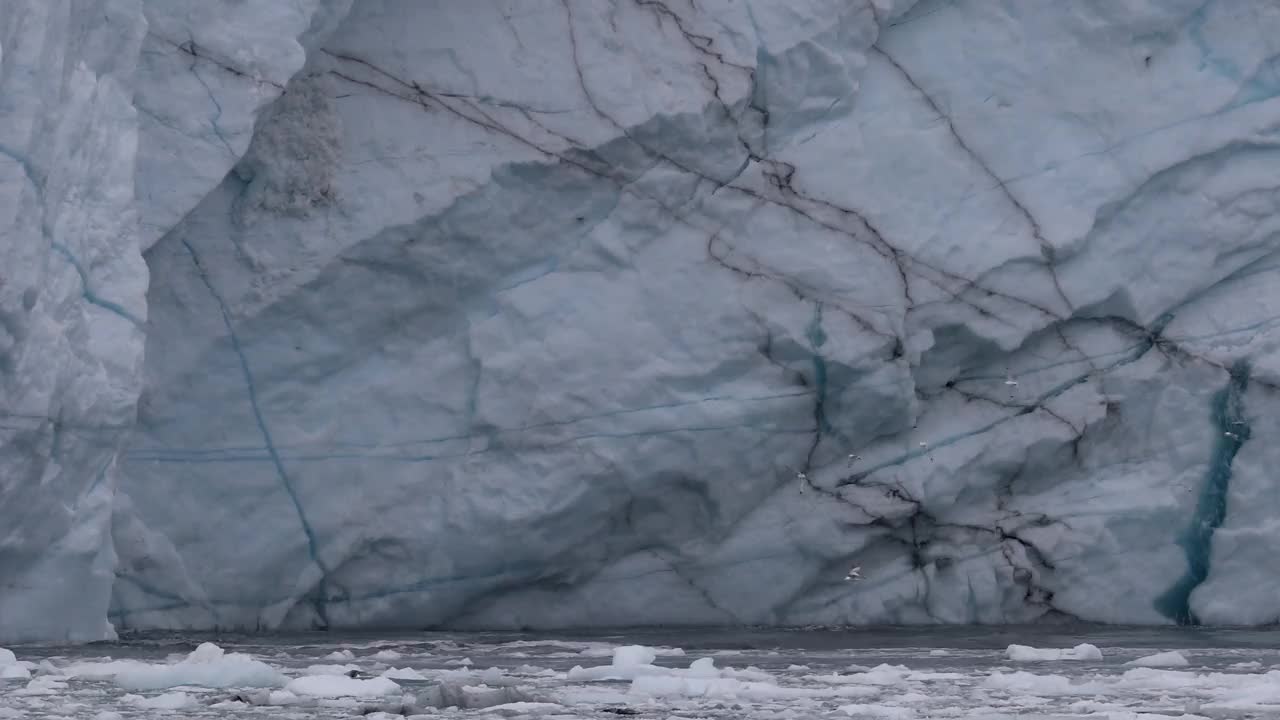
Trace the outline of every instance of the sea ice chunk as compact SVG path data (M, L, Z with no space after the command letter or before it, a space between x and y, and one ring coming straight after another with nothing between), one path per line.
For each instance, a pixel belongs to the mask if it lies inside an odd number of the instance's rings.
M1175 651L1167 651L1138 658L1128 662L1125 665L1143 667L1171 667L1186 666L1190 663L1185 656L1179 652Z
M1102 653L1096 646L1086 643L1082 643L1073 648L1065 649L1041 649L1023 645L1011 644L1006 650L1006 655L1010 660L1018 662L1071 660L1082 661L1096 661L1102 659Z
M342 676L324 675L298 677L285 685L285 690L298 695L327 698L354 697L382 697L401 693L402 689L400 685L385 677L377 677L369 679L359 679Z
M203 643L181 661L171 664L128 663L114 674L116 683L123 688L133 690L154 690L186 685L215 688L238 687L272 687L282 685L285 679L276 669L247 655L239 653L226 653L214 643Z

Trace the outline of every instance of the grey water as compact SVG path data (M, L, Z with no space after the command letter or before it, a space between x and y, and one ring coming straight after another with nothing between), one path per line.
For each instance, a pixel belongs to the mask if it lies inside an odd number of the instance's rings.
M111 657L149 660L190 651L202 642L213 642L227 650L259 655L284 653L301 658L320 657L341 648L419 649L448 647L449 652L430 656L444 662L471 654L485 657L494 667L527 663L531 656L553 661L567 658L545 657L556 642L626 644L683 648L687 657L710 655L733 656L761 667L795 662L797 658L819 660L825 657L860 658L863 664L892 661L896 658L934 658L929 664L955 664L958 657L978 659L999 656L1011 643L1046 648L1089 643L1111 651L1101 664L1120 664L1133 657L1169 650L1193 651L1205 668L1238 662L1242 654L1265 663L1280 663L1280 626L1252 627L1123 626L1084 624L1045 624L1041 625L844 627L840 628L628 628L531 632L496 631L480 632L421 631L334 631L283 633L138 632L125 634L117 641L74 645L34 645L21 648L27 657ZM660 657L657 664L688 663L684 657ZM947 656L928 656L932 650L947 651ZM527 648L513 652L513 643Z

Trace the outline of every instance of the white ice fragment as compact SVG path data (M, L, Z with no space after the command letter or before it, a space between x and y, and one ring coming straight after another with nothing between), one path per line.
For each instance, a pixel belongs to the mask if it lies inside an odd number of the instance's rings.
M774 682L773 675L755 668L737 670L733 668L715 668L713 657L705 657L693 661L688 669L669 668L652 665L657 656L654 648L642 646L626 646L615 649L612 665L587 668L575 665L567 674L567 679L572 682L608 680L632 680L645 676L680 676L696 678L730 678Z
M1125 663L1125 665L1143 667L1176 667L1189 665L1189 662L1185 656L1176 651L1168 651L1142 657Z
M375 660L384 661L389 661L401 658L402 654L394 650L386 649L387 650L382 650L376 653L372 656Z
M392 667L382 673L382 676L390 679L419 680L425 680L426 676L414 669L409 667L403 668L396 668Z
M142 708L172 710L189 707L195 704L195 699L186 692L170 692L152 697L144 697L137 695L126 695L123 699Z
M282 706L296 704L299 700L297 695L287 690L271 690L266 697L266 704L272 706Z
M19 661L14 653L10 650L4 648L0 648L0 680L25 680L31 678L30 668L35 666L31 663L26 663Z
M658 655L653 649L638 645L617 647L613 654L613 667L632 667L642 665L651 665Z
M212 643L204 643L180 662L169 664L153 664L137 663L126 665L114 675L117 685L130 690L153 690L181 686L193 686L217 688L234 687L275 687L283 684L284 678L279 672L267 664L240 653L227 653Z
M1072 648L1066 649L1041 649L1023 645L1013 644L1009 645L1006 650L1006 657L1010 660L1018 662L1071 660L1078 661L1097 661L1102 659L1102 653L1095 645L1083 643Z
M348 649L334 651L324 656L322 659L337 661L348 661L356 659L354 653Z
M59 692L67 689L68 685L67 683L48 677L40 676L33 679L22 689L12 691L8 694L14 695L33 696L52 695L59 694Z
M982 684L987 688L1035 696L1078 695L1099 695L1106 693L1106 688L1097 682L1077 682L1064 675L1040 675L1023 671L1016 671L1011 673L996 672L988 677Z
M96 679L112 679L123 672L134 669L150 667L147 663L134 660L108 660L102 661L89 661L77 663L60 668L48 662L41 664L41 669L48 674L61 676L69 678Z
M401 693L402 687L384 676L365 680L342 676L322 675L298 677L285 685L285 690L298 695L326 698L361 697L381 697Z

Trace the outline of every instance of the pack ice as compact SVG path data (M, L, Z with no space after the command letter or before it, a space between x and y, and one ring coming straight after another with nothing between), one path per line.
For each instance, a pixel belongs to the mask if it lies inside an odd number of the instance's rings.
M0 641L97 639L134 628L544 627L634 624L993 623L1069 617L1118 623L1268 623L1280 618L1278 446L1265 440L1277 426L1280 197L1280 7L1270 0L1117 0L1107 3L769 0L6 0L0 21Z

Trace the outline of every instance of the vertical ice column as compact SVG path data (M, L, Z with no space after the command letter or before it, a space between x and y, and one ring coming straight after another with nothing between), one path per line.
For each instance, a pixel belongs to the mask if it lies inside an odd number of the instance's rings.
M113 634L106 616L115 563L109 535L117 453L133 423L140 386L147 273L137 242L133 178L137 135L131 85L145 26L140 0L10 0L0 12L0 244L0 642L40 639L96 640Z

